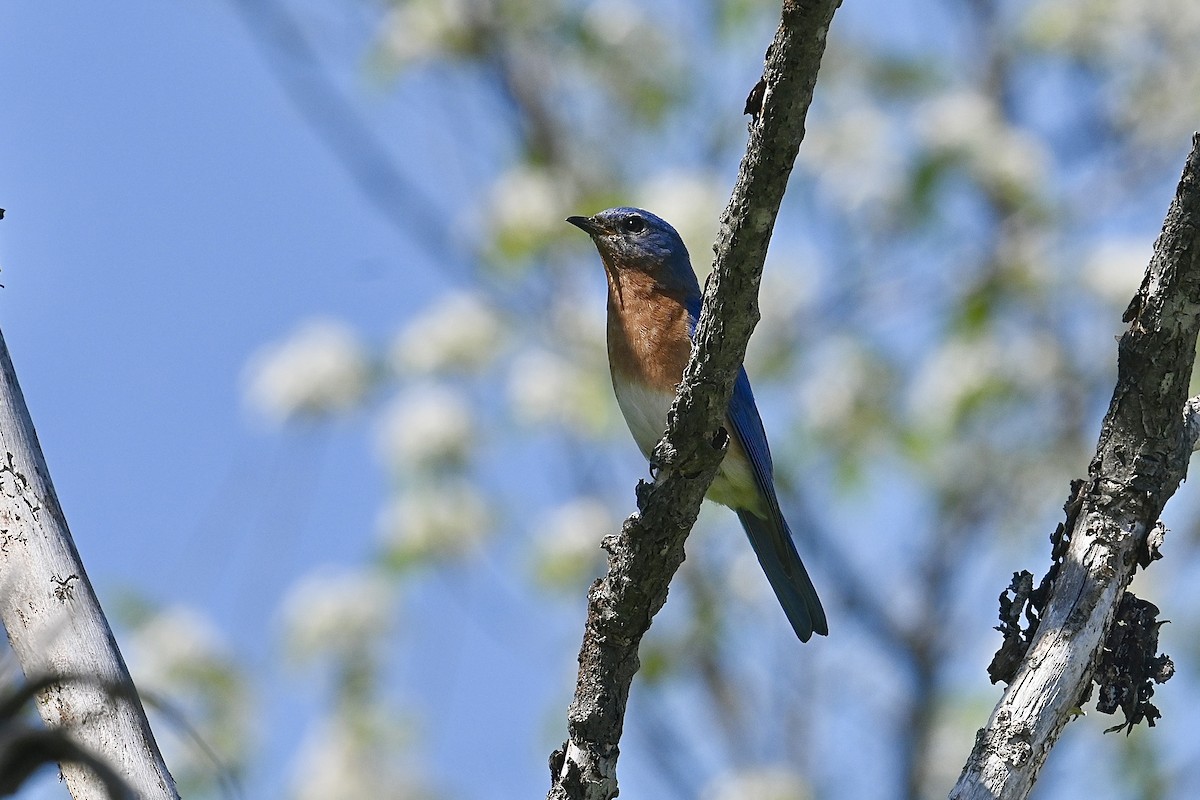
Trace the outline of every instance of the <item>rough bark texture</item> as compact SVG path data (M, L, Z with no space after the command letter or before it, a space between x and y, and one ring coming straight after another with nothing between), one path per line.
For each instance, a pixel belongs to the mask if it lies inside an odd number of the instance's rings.
M17 658L29 680L41 680L49 676L73 676L79 680L52 680L37 698L40 715L51 728L68 734L81 748L111 766L142 800L178 797L124 663L76 549L57 498L4 339L0 333L0 615ZM62 771L73 798L93 800L109 796L102 778L75 761L62 764Z
M747 113L753 113L748 146L731 199L722 217L713 272L708 282L693 353L668 421L668 432L655 451L655 483L638 485L638 513L628 518L619 534L605 538L604 546L609 554L608 574L591 587L575 697L568 711L568 741L551 756L551 800L612 798L618 794L616 770L623 719L633 677L639 666L638 646L653 617L666 601L668 584L684 558L684 543L723 455L727 437L722 425L736 373L744 358L748 339L759 318L757 292L770 235L800 143L831 19L841 0L783 2L781 23L767 56L763 79L748 102Z
M1117 383L1088 476L1069 505L1073 522L1065 529L1065 553L1049 594L1048 605L1029 648L986 726L981 730L960 779L949 796L955 800L1027 797L1052 746L1088 693L1101 649L1108 640L1117 608L1164 505L1184 477L1194 440L1184 413L1200 327L1200 137L1198 133L1141 287L1123 317L1131 325L1119 342Z

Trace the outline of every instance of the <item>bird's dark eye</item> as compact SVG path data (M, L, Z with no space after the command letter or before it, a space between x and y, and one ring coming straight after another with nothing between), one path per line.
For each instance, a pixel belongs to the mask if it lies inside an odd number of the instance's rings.
M641 216L631 215L622 219L620 223L620 227L623 232L633 234L637 234L643 232L646 228L646 222Z

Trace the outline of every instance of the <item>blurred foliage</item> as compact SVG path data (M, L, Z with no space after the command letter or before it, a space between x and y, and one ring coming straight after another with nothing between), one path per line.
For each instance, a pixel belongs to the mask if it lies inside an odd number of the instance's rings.
M156 609L129 595L120 604L116 615L127 629L125 655L152 722L158 741L182 795L189 796L209 793L236 794L242 774L248 766L256 733L245 679L230 647L213 624L193 609L182 607Z
M1084 473L1112 383L1121 310L1138 283L1200 108L1200 5L1184 0L1145 5L1109 0L925 0L913 7L849 2L835 20L804 143L775 235L762 290L763 317L747 358L773 444L783 502L831 615L831 638L797 649L729 515L705 516L667 610L643 647L644 705L631 711L628 736L651 731L646 767L679 795L714 798L925 797L945 795L995 694L983 672L994 645L995 600L1012 570L1040 565L1071 478ZM701 273L744 143L741 100L757 79L778 6L753 0L637 4L623 0L399 0L345 6L348 30L361 32L356 56L379 85L419 87L459 123L446 137L462 154L490 153L464 196L447 184L438 200L470 221L470 269L382 348L362 343L350 320L301 323L289 341L266 348L247 371L248 402L279 423L318 422L364 408L378 415L378 449L393 492L381 501L376 564L355 575L309 577L295 589L284 615L289 652L328 662L336 676L313 747L329 764L300 759L293 797L406 797L421 790L405 771L372 771L405 733L376 704L389 702L380 666L412 574L455 566L448 576L517 558L549 601L578 602L602 564L598 543L632 507L631 443L616 416L605 365L602 272L589 242L561 218L618 204L645 205L680 228ZM1095 796L1188 797L1163 755L1122 776L1137 788ZM1166 720L1155 732L1069 745L1091 753L1139 753L1170 737L1176 682L1163 695ZM1067 758L1051 761L1039 797L1075 796ZM1195 632L1198 595L1168 585L1173 617ZM1187 572L1168 566L1196 544L1180 534L1153 580L1181 580ZM515 456L540 468L516 483L504 468ZM396 153L402 172L421 172L421 153ZM1104 758L1088 768L1115 775L1122 758ZM576 643L566 641L560 662L570 663Z

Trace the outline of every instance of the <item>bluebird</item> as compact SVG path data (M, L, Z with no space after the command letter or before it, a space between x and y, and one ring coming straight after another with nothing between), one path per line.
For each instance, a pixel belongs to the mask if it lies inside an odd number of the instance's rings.
M598 250L606 272L608 287L607 344L612 381L619 407L640 450L648 459L666 428L666 419L690 355L703 296L683 241L672 226L652 213L637 208L617 207L589 217L573 216L566 220L589 234ZM745 369L740 368L734 385L725 426L730 435L729 447L707 497L736 511L761 566L800 641L808 641L814 633L828 635L828 622L814 587L799 556L777 500L768 442Z

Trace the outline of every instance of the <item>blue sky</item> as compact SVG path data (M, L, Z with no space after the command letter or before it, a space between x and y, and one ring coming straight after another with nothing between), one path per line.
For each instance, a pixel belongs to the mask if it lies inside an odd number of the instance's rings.
M276 657L274 609L294 575L318 563L361 561L385 486L362 419L332 431L291 438L256 425L239 398L243 364L256 349L314 315L350 319L366 335L384 339L422 300L446 285L432 266L366 203L328 151L294 112L229 5L217 3L72 4L71 9L9 2L0 4L0 105L0 206L8 210L0 228L0 320L64 508L90 575L108 607L130 586L158 603L203 607L251 667ZM256 797L282 778L303 714L291 708L260 726L269 749L249 793ZM454 654L432 652L411 668L434 676ZM443 621L476 638L462 610L450 608ZM314 698L267 697L267 709L288 709ZM543 785L542 758L523 752L512 763L527 763ZM303 683L274 689L285 696Z
M297 121L238 24L222 5L141 4L104 9L81 7L60 16L22 5L8 7L0 30L6 122L0 137L5 218L0 254L6 287L2 295L4 331L69 519L90 568L101 585L127 582L183 600L211 601L229 593L222 580L265 587L278 578L266 564L253 581L225 575L252 531L251 511L270 502L269 470L307 472L299 463L278 465L279 438L256 431L239 400L244 361L263 343L286 333L298 320L318 314L355 318L367 330L384 334L429 285L395 233L370 214L323 147ZM233 481L258 495L246 497L226 486Z

